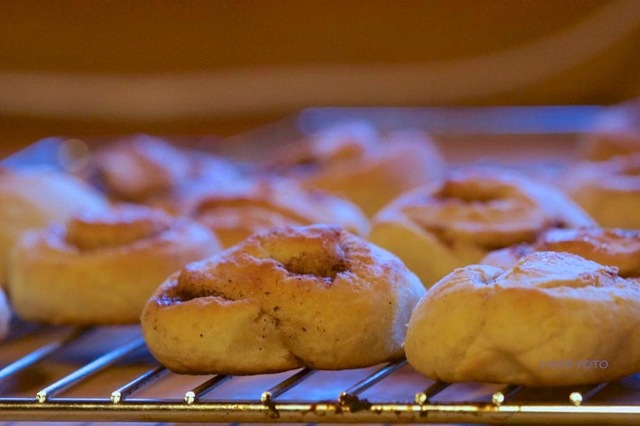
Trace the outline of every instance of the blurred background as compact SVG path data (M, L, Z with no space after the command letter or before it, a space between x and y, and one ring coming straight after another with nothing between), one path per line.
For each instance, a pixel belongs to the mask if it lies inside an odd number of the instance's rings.
M40 138L53 135L112 135L141 132L170 135L233 135L297 112L306 106L439 106L615 104L640 95L640 0L407 0L203 1L11 0L0 2L0 141L3 155Z

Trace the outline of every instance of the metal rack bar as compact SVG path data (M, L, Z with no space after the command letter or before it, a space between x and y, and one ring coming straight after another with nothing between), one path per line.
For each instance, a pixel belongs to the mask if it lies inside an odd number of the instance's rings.
M189 405L193 404L199 400L203 396L207 393L214 389L231 378L233 376L223 375L217 375L193 389L187 392L184 397L184 401Z
M438 381L435 382L423 391L416 394L414 399L416 403L420 404L424 404L429 402L432 397L441 392L451 385L450 383Z
M590 389L583 393L578 391L573 392L569 395L569 399L572 404L578 406L582 404L597 394L601 390L608 385L608 382L604 382L594 386Z
M103 400L59 398L41 403L27 403L21 400L0 401L0 419L66 421L140 421L169 422L174 421L193 422L254 422L289 423L293 422L350 423L497 423L505 424L524 423L538 424L542 422L550 424L637 424L640 417L640 407L633 405L612 406L604 405L574 406L568 405L510 405L496 406L492 404L463 403L459 404L373 404L367 409L352 410L334 402L292 403L274 403L273 407L268 407L259 401L231 401L186 403L167 401L132 400L118 404Z
M352 405L360 403L359 394L360 394L370 388L383 379L407 364L406 360L400 360L398 361L392 362L381 368L353 386L342 392L340 394L338 399L341 405Z
M114 391L112 393L110 398L112 403L119 403L136 391L155 380L165 375L169 372L164 366L159 366L149 371Z
M4 367L0 371L0 380L6 379L8 377L37 363L61 348L85 335L91 328L78 328L63 339L44 345L24 356L12 363Z
M36 399L40 404L46 401L53 395L69 388L80 381L85 379L90 376L95 374L113 364L136 349L143 347L145 344L143 337L139 337L126 345L109 352L58 381L37 392Z
M307 368L303 368L303 369L266 391L261 394L261 400L264 404L268 404L272 403L274 399L280 396L312 375L317 371Z
M498 406L503 404L509 398L513 396L522 389L522 386L514 385L509 385L497 392L492 395L492 403Z

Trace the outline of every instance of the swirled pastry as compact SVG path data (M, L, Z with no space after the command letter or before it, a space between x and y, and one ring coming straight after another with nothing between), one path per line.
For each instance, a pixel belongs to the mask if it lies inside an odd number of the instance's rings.
M420 373L430 378L447 382L472 381L507 383L531 386L577 385L609 381L640 371L640 281L618 277L616 270L572 254L561 252L534 252L522 258L511 268L506 270L488 265L473 265L457 269L433 286L414 310L410 320L405 346L408 362Z
M617 156L625 155L640 152L640 130L636 129L614 129L610 130L601 130L589 135L584 142L585 159L592 161L605 161Z
M92 155L88 165L81 173L88 180L108 194L113 200L148 204L172 210L174 203L179 203L185 198L207 187L229 183L241 175L237 168L230 162L214 156L177 147L163 139L147 135L136 135L110 144Z
M395 200L378 213L373 221L369 240L399 256L411 270L415 272L427 288L457 267L479 262L489 251L523 242L533 242L541 232L554 227L568 228L595 225L591 218L563 194L553 188L514 173L499 169L463 169L452 173L441 182L412 190Z
M417 278L395 256L335 226L312 225L305 227L287 227L256 234L235 246L210 259L188 265L161 285L147 304L141 317L142 330L150 351L164 365L175 372L199 374L204 373L253 374L281 371L303 366L329 370L362 367L404 356L402 346L410 312L425 291Z
M445 163L434 143L424 133L408 131L383 134L366 122L357 122L333 127L313 135L285 154L277 166L287 175L300 180L305 187L326 190L355 203L368 215L372 215L384 205L404 191L439 179L444 173Z
M640 277L640 230L628 230L596 227L594 228L564 229L552 229L542 234L535 243L518 245L501 249L488 253L480 263L496 266L506 269L511 267L522 257L534 251L556 251L572 253L606 266L617 267L619 276L626 277Z
M78 179L62 173L37 168L14 171L0 168L0 283L6 287L8 254L18 238L27 230L43 228L53 221L61 221L65 220L78 209L100 210L107 207L107 200L96 191Z
M45 229L25 233L16 245L10 260L10 293L15 312L23 319L54 324L108 324L137 322L143 306L157 286L187 263L204 258L219 251L219 242L208 229L190 220L173 218L161 211L135 205L122 205L102 212L79 212L64 223L55 224Z
M626 156L618 156L605 161L593 162L581 162L570 169L562 179L562 185L571 198L595 219L599 225L606 227L636 229L640 229L640 174L640 152Z
M323 191L315 190L305 190L296 181L279 179L238 182L234 187L224 188L199 197L187 215L210 228L220 239L224 247L229 247L241 241L254 233L265 231L272 228L290 225L305 225L319 223L340 225L349 231L363 236L368 232L369 222L367 218L355 204Z

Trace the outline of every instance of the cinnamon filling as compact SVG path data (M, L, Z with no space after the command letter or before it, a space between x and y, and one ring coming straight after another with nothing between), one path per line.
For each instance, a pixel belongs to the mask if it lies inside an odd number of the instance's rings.
M333 282L338 274L347 270L347 266L346 259L337 254L328 258L318 258L315 253L303 252L299 256L293 257L284 264L285 269L293 274L304 275L312 275L329 279Z
M82 211L78 213L68 221L65 239L67 243L83 250L114 247L130 244L140 240L151 238L167 230L170 225L170 217L162 212L141 207L127 205L112 210L97 212Z
M323 232L314 235L298 236L278 241L271 241L266 244L270 247L265 247L271 258L282 265L289 273L300 275L311 275L333 281L339 273L346 271L348 267L347 256L341 242L341 231L335 227L327 227Z
M433 195L438 199L449 199L458 200L465 203L490 203L488 202L499 200L504 198L504 196L500 194L500 188L486 186L475 184L469 186L468 182L455 180L446 180L443 184L439 191Z

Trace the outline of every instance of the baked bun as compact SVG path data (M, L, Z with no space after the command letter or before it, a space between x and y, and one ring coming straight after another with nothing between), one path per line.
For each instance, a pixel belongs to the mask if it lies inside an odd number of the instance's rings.
M19 170L14 171L0 168L0 284L6 287L8 254L15 241L27 230L43 228L53 221L62 221L67 219L71 214L79 209L101 210L108 206L107 200L99 193L78 179L62 173L38 168Z
M213 230L220 239L224 247L229 247L243 240L254 233L265 231L272 228L290 225L306 225L318 223L334 224L342 226L348 231L364 236L369 230L369 221L355 204L323 191L303 189L296 181L280 179L271 179L240 183L232 187L224 188L198 198L188 215Z
M640 152L626 156L615 157L605 161L593 162L580 162L567 171L562 180L563 186L569 196L594 218L600 226L616 228L640 229L640 171Z
M412 190L392 202L374 217L369 240L399 256L411 270L419 276L425 286L429 287L457 267L477 263L490 251L520 243L535 241L540 233L554 227L570 228L595 225L592 219L564 195L553 188L514 173L496 169L470 168L453 172L445 179L440 182Z
M7 334L9 330L11 321L12 313L5 291L0 287L0 339L3 339Z
M506 383L530 386L557 386L589 384L609 381L640 371L640 281L618 277L615 270L572 254L557 252L534 252L524 257L510 269L506 270L487 265L474 265L457 269L437 283L419 303L411 316L405 346L407 360L416 371L432 379L448 382L471 381Z
M592 161L603 161L617 156L626 155L633 153L640 152L640 131L636 129L614 129L610 130L603 130L592 133L584 140L584 149L586 159Z
M166 367L178 373L197 374L253 374L283 371L303 366L331 370L363 367L403 357L402 345L410 312L425 291L417 278L393 255L335 226L313 225L305 227L287 227L256 234L230 249L207 260L188 265L161 285L147 304L141 317L142 330L151 353Z
M240 172L231 162L215 156L177 147L163 139L143 134L129 137L109 144L92 155L87 165L80 173L95 186L101 189L114 201L120 201L150 204L172 210L174 203L179 203L186 197L205 187L229 183L238 178Z
M281 160L279 166L288 175L300 180L305 187L326 190L355 203L368 215L372 215L384 205L404 191L437 180L444 174L445 162L431 139L421 132L408 131L383 134L367 123L358 122L333 127L313 135L293 149L288 150Z
M562 229L552 229L542 234L535 243L526 245L519 245L497 250L488 254L480 263L496 266L506 269L510 268L522 257L534 251L555 251L572 253L606 266L617 267L619 276L626 277L640 277L640 230L628 230L596 227L596 228Z
M16 245L10 260L10 295L16 314L27 320L57 324L108 324L137 322L143 306L155 288L169 276L187 263L204 258L219 251L219 243L208 229L190 220L173 218L161 211L135 205L122 205L107 211L77 213L64 224L55 224L45 229L25 233Z

